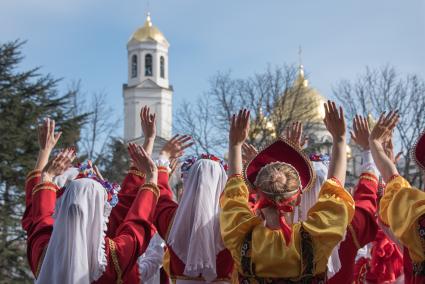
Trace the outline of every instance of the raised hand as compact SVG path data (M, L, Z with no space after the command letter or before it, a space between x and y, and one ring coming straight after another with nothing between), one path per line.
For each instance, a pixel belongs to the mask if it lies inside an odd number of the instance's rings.
M181 136L177 134L168 141L167 142L163 147L160 152L160 156L161 155L168 159L178 158L184 154L184 150L192 146L195 143L191 140L192 138L188 135L183 135Z
M52 181L54 177L62 174L71 166L73 161L76 157L75 150L71 148L68 148L58 154L53 160L48 163L43 171L43 173L42 178L44 182L47 181Z
M330 133L334 139L340 140L345 137L346 129L346 125L345 121L344 114L342 107L339 107L339 112L336 106L335 102L331 101L328 101L328 102L324 104L325 110L325 115L324 122L327 129Z
M229 134L229 175L242 174L242 146L248 136L249 132L250 116L250 112L246 109L244 109L239 111L238 115L233 115L231 119Z
M328 178L337 178L343 186L345 182L346 172L347 157L346 159L346 139L345 141L346 126L342 107L339 107L339 112L336 106L335 102L329 101L325 105L325 117L324 122L328 130L331 134L333 139L332 144L332 151L331 158L329 166L328 174Z
M371 141L376 141L382 144L387 138L388 140L388 136L391 135L393 129L394 129L398 122L400 117L397 111L390 111L385 117L385 113L382 113L377 123L373 129L372 130L369 139Z
M133 143L129 143L128 147L128 151L134 165L141 171L145 173L146 173L146 182L157 184L157 180L158 174L157 167L155 163L147 152L142 147L138 145Z
M354 119L353 120L353 131L350 131L351 137L352 140L358 145L364 149L362 150L368 150L370 149L369 144L369 138L370 132L368 122L366 118L359 115L356 115Z
M150 108L149 107L145 105L141 110L140 115L141 122L141 126L145 139L154 139L156 135L156 115L155 113L151 114L150 112Z
M230 129L229 134L229 140L230 146L241 146L246 140L248 138L250 122L250 112L246 109L244 109L239 111L238 115L233 114L231 121Z
M297 122L292 123L292 125L287 127L286 129L286 133L285 137L291 142L299 148L303 148L307 140L307 138L302 136L303 132L303 126L301 122L297 121Z
M250 161L257 155L258 151L254 146L248 143L244 142L242 145L242 158L243 164L245 164Z
M397 124L400 117L396 111L391 111L386 116L384 112L380 117L377 123L374 128L373 128L369 137L369 143L371 150L372 155L376 165L385 182L388 182L392 176L399 174L397 169L395 165L395 158L390 156L394 156L391 152L393 151L392 142L386 145L390 147L390 153L384 149L383 143L388 140L389 136L391 136L393 130Z
M49 118L46 118L41 125L38 126L38 140L40 149L38 155L36 164L34 169L42 171L48 163L50 155L53 149L56 145L62 133L62 132L55 133L55 121Z
M384 142L383 141L382 145L386 154L394 164L397 164L400 159L403 152L400 152L395 155L394 154L394 146L392 140L393 140L392 138L393 130L390 135L388 135Z
M38 128L38 138L40 149L41 150L47 151L51 152L57 143L62 133L62 132L55 133L55 122L54 120L49 118L45 118L43 124L39 125Z
M149 107L145 105L141 110L140 112L141 126L143 132L144 138L143 148L144 148L146 152L150 155L152 155L156 133L156 115L150 113L150 109Z

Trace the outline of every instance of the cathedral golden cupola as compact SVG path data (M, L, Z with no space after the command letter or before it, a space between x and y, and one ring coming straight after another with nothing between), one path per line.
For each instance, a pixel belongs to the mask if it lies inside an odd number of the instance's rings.
M293 85L297 86L308 87L308 81L309 80L305 79L304 70L304 66L300 64L298 70L297 79L296 77L295 84Z
M168 46L169 45L167 40L160 30L152 24L150 13L147 13L146 21L145 22L143 26L139 28L134 32L130 38L129 42L134 41L139 42L152 41L160 43Z
M307 79L305 79L304 68L300 63L298 70L298 74L294 81L293 85L288 88L283 95L279 103L276 114L280 116L280 120L289 122L300 121L304 123L322 123L324 116L324 105L325 100L316 89L310 87Z
M372 130L376 124L377 123L375 119L374 118L371 113L368 113L367 118L368 123L370 131L371 130Z

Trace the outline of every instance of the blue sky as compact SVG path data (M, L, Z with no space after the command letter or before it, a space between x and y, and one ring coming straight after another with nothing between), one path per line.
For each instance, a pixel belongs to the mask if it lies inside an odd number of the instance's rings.
M328 0L305 1L273 0L264 1L242 0L212 1L190 0L151 0L149 4L153 23L164 33L171 45L169 53L170 81L174 88L174 111L184 99L190 99L202 94L208 87L208 79L218 71L231 69L234 75L243 77L265 69L268 64L298 63L297 49L300 44L303 50L303 61L311 84L325 96L330 97L332 88L340 79L353 79L367 66L377 67L390 63L405 73L416 73L425 78L425 0L367 0L346 1ZM24 68L42 66L42 72L65 78L60 87L64 88L73 81L81 79L83 88L87 95L93 92L104 91L107 95L109 104L114 107L117 116L122 116L122 85L127 79L126 43L132 33L144 23L147 6L146 0L0 0L0 42L21 38L26 40Z

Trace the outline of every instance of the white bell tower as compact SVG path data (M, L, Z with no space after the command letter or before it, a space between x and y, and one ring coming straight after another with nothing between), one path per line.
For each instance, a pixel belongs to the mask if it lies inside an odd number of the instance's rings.
M142 132L140 122L140 110L143 105L148 105L152 111L156 113L157 125L157 137L170 140L172 131L172 97L173 91L172 87L169 83L168 69L168 53L169 43L159 29L152 25L150 14L148 13L144 26L136 30L131 37L127 45L128 59L128 83L123 85L124 111L124 137L125 141L136 140L142 136Z

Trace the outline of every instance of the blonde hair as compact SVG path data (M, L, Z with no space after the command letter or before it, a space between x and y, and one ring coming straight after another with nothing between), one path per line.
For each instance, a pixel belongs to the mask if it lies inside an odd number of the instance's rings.
M278 201L289 198L298 192L301 185L301 183L298 172L294 167L289 164L281 162L273 162L263 167L259 172L254 183L255 188L256 187L274 201Z

